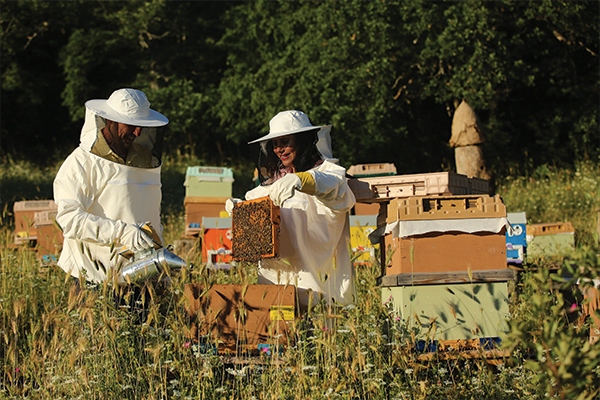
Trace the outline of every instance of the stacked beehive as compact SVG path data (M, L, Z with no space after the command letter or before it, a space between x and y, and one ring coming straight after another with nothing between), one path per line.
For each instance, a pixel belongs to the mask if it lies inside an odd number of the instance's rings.
M15 245L23 245L32 246L36 248L38 256L45 262L54 262L62 247L63 238L61 229L55 221L58 207L53 200L32 200L28 201L19 201L14 203L13 209L15 220Z
M387 176L394 176L397 172L395 165L391 163L375 163L371 164L359 164L351 166L347 171L348 175L354 178L375 178ZM376 203L357 201L354 210L354 215L378 215L380 203ZM355 182L355 180L351 180L350 182Z
M185 209L185 227L183 240L178 242L190 242L189 247L193 248L192 241L198 237L202 238L202 250L203 260L211 267L229 267L231 247L230 243L231 219L225 210L225 202L232 197L233 173L231 169L223 167L193 166L186 169L184 205Z
M371 262L375 259L375 251L379 248L378 244L374 245L371 243L368 237L377 228L377 215L353 215L349 217L350 227L350 242L354 257L354 264L364 264Z
M207 267L214 269L227 269L231 268L232 264L231 254L232 250L232 219L229 217L202 217L203 238L202 249L202 258Z
M487 181L447 172L440 173L392 176L375 179L359 179L349 182L358 201L377 202L381 204L378 220L378 235L380 239L382 273L377 283L382 289L382 301L397 312L399 319L404 320L415 333L417 340L443 341L470 340L495 343L505 330L508 313L508 282L514 275L507 267L505 230L507 222L506 208L500 198L487 195L489 185Z
M379 213L380 203L358 201L355 205L353 212L355 214L350 216L350 224L351 246L353 252L355 256L354 261L355 264L363 264L372 261L379 246L378 244L373 245L367 236L377 228L377 216ZM391 176L396 175L397 171L394 163L373 163L371 164L359 164L351 166L347 171L348 175L353 178L373 178ZM350 182L356 181L351 178Z

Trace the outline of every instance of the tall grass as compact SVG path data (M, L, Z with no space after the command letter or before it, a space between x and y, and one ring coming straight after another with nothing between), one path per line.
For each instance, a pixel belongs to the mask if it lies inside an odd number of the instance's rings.
M511 308L511 331L506 341L514 356L495 368L481 359L445 359L436 356L429 362L419 361L410 330L382 302L375 281L380 269L376 261L356 267L357 303L334 311L322 304L292 325L293 342L280 354L264 355L257 362L231 363L210 352L206 352L188 337L189 322L182 290L186 283L256 283L256 267L249 265L228 271L209 271L196 253L190 256L191 269L175 277L168 291L152 290L146 295L152 298L146 320L141 324L132 310L116 306L110 285L78 290L58 267L42 265L34 252L25 248L9 249L13 236L10 215L6 212L0 230L0 398L59 399L200 399L328 399L475 399L592 398L600 380L599 345L589 345L583 328L576 327L574 321L582 309L565 306L563 281L539 264L527 266ZM498 188L510 212L526 211L529 219L538 222L571 221L578 230L578 249L570 261L572 276L592 278L599 268L594 238L594 207L599 207L598 192L600 170L597 164L580 164L573 172L549 170L542 185L534 178L507 178ZM4 200L26 198L38 192L40 198L51 198L44 188L49 188L55 169L27 172L28 164L18 163L0 172ZM168 243L179 238L183 230L182 209L177 203L183 198L184 161L166 161L163 182L173 204L164 205L163 218ZM15 192L5 195L6 181Z

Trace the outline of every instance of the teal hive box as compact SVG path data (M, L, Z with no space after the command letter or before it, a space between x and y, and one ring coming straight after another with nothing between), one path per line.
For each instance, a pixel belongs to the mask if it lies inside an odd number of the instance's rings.
M197 166L187 167L185 182L185 197L224 197L228 198L232 196L233 171L229 168L221 167Z
M468 283L441 285L396 286L381 288L382 301L395 311L403 323L408 322L408 329L415 331L416 340L447 340L472 339L486 337L503 337L508 329L507 321L509 316L508 282L486 282L484 283Z

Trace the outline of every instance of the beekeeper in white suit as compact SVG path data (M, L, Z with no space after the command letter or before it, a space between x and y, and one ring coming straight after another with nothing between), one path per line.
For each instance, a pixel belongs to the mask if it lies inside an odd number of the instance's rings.
M160 173L160 147L162 130L157 128L168 125L168 118L151 109L145 93L132 89L118 89L107 99L90 100L85 104L86 112L84 125L81 132L80 145L70 154L61 167L54 181L54 199L58 206L56 221L63 230L64 242L58 265L68 274L76 278L82 277L89 282L101 282L114 275L125 260L116 253L123 245L136 252L153 246L154 241L139 228L149 222L162 239L162 226L160 220L161 188Z
M258 284L291 284L297 287L301 307L307 309L310 301L313 305L322 297L330 304L347 305L355 301L354 275L349 252L349 213L356 200L347 183L345 170L332 155L330 134L331 126L313 126L304 112L292 110L278 113L270 122L269 134L249 143L259 143L261 147L258 164L260 185L246 193L246 200L269 196L276 206L281 207L280 246L280 258L261 260L258 272ZM229 199L225 207L230 213L238 199Z

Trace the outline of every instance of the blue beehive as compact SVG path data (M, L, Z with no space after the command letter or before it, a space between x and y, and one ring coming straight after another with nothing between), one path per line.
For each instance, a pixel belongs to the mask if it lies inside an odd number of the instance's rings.
M526 229L526 212L520 212L518 213L507 213L507 218L511 226L506 232L507 260L508 263L516 263L520 264L525 262L527 246Z

